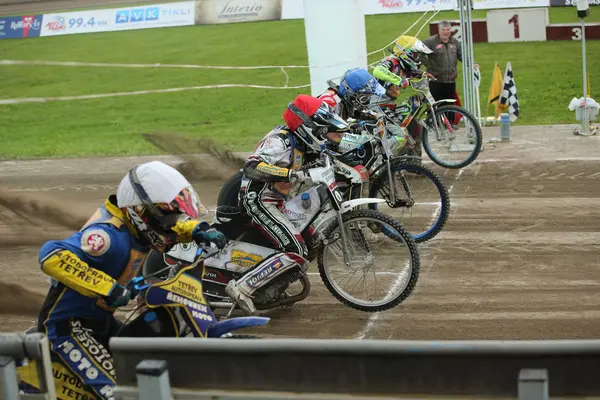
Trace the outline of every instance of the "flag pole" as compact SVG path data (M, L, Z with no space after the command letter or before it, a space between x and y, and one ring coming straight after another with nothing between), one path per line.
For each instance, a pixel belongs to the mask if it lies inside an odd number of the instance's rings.
M481 75L481 71L479 69L479 73L480 79L476 86L476 95L477 115L477 119L483 126L482 122L481 111L480 92Z
M471 13L472 5L472 0L458 0L459 11L460 15L460 24L462 35L461 44L462 48L463 80L464 96L465 100L464 105L465 109L474 115L476 115L475 96L475 89L473 65L474 61L473 48L472 23Z

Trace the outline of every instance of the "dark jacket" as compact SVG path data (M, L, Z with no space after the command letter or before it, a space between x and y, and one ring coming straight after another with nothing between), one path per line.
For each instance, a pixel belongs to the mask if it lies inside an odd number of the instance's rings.
M439 33L424 40L423 42L428 48L432 50L432 53L422 57L423 62L427 68L427 71L433 75L439 82L446 83L455 82L457 75L457 62L459 59L462 63L462 49L461 44L458 40L451 36L447 43L443 43L440 38Z

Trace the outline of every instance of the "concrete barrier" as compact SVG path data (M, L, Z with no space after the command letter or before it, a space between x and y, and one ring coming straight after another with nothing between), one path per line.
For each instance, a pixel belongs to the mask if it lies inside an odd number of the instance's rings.
M439 342L409 341L310 340L276 339L264 340L188 339L145 339L115 338L109 343L114 356L120 387L136 387L136 368L142 360L166 360L172 387L183 390L267 391L276 392L369 395L443 395L516 397L521 393L543 393L544 389L553 396L589 396L600 395L600 381L595 374L600 365L600 340L578 341L445 341Z

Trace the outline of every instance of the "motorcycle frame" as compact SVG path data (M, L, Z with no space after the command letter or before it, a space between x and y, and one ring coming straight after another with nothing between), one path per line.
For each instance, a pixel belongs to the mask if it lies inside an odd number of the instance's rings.
M436 131L436 139L441 140L439 127L437 119L433 117L438 106L441 105L451 103L455 103L457 99L443 99L435 101L431 95L428 83L430 79L425 76L418 80L411 80L410 83L411 87L418 93L415 96L419 97L420 103L416 110L412 111L402 122L401 126L406 127L416 118L418 124L427 129L423 117L427 112L431 112L432 118ZM427 87L421 87L418 83L422 82L424 79L427 83ZM387 116L384 116L388 119L391 119Z
M167 282L175 278L179 279L180 276L195 268L202 268L204 271L204 265L200 265L201 262L217 254L219 250L199 245L195 251L195 255L194 262L188 265L175 265L170 268L167 280L156 282L148 282L147 279L158 272L133 278L132 283L132 288L136 291L141 293L149 289L155 285L162 286ZM205 298L204 304L207 308L207 314L212 318L213 322L208 328L205 337L210 338L220 337L235 330L246 327L252 327L266 325L271 318L253 316L239 317L223 321L219 321L212 312L212 304ZM176 320L172 322L180 337L192 335L194 336L203 337L200 331L189 325L183 315L184 310L189 314L186 304L180 304L151 306L145 303L128 313L126 317L127 321L134 320L143 314L156 308L165 308ZM203 279L193 278L199 282L201 287L203 286Z
M312 183L317 185L312 185L303 192L305 192L318 185L323 187L327 193L327 197L323 199L320 209L313 214L302 228L302 234L305 239L309 240L323 232L330 224L333 219L337 219L337 221L340 226L340 234L344 248L344 262L348 267L350 263L347 244L347 238L343 226L343 214L344 214L362 205L374 203L385 203L385 200L376 198L362 198L343 201L335 180L334 167L332 160L333 156L329 154L329 150L323 149L320 155L319 162L324 166L312 168L308 170ZM244 243L245 247L244 251L251 252L253 248L257 249L253 252L260 252L258 249L264 250L265 246L239 240L231 240L232 248L237 243ZM232 307L232 303L224 301L220 302L210 301L210 304L213 309L220 308L228 308ZM184 263L191 262L179 255L169 257ZM182 249L183 253L195 251L193 243L188 249ZM312 235L307 238L306 233L312 227L313 231ZM331 202L331 207L326 209L326 202ZM243 276L249 269L244 271L239 271ZM328 178L323 176L326 171L328 171ZM211 268L219 269L219 267L211 266ZM163 258L168 255L164 253Z

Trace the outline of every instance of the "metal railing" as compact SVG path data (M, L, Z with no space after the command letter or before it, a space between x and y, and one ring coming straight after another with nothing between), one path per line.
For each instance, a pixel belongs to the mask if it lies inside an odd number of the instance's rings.
M328 340L264 339L257 340L197 339L153 339L113 338L110 343L119 382L115 392L118 399L135 398L135 394L147 389L144 399L154 400L170 398L182 399L323 398L342 398L346 395L405 397L419 395L447 396L506 397L534 400L548 399L548 395L573 397L600 395L600 382L596 372L600 366L600 340L573 341L394 341Z
M34 399L38 400L45 399L51 400L56 399L55 388L50 359L49 345L46 336L40 333L33 333L28 335L13 333L2 333L0 336L0 398L8 400L25 399ZM17 362L21 362L24 360L35 360L37 373L41 388L40 387L41 394L19 394L17 370Z

